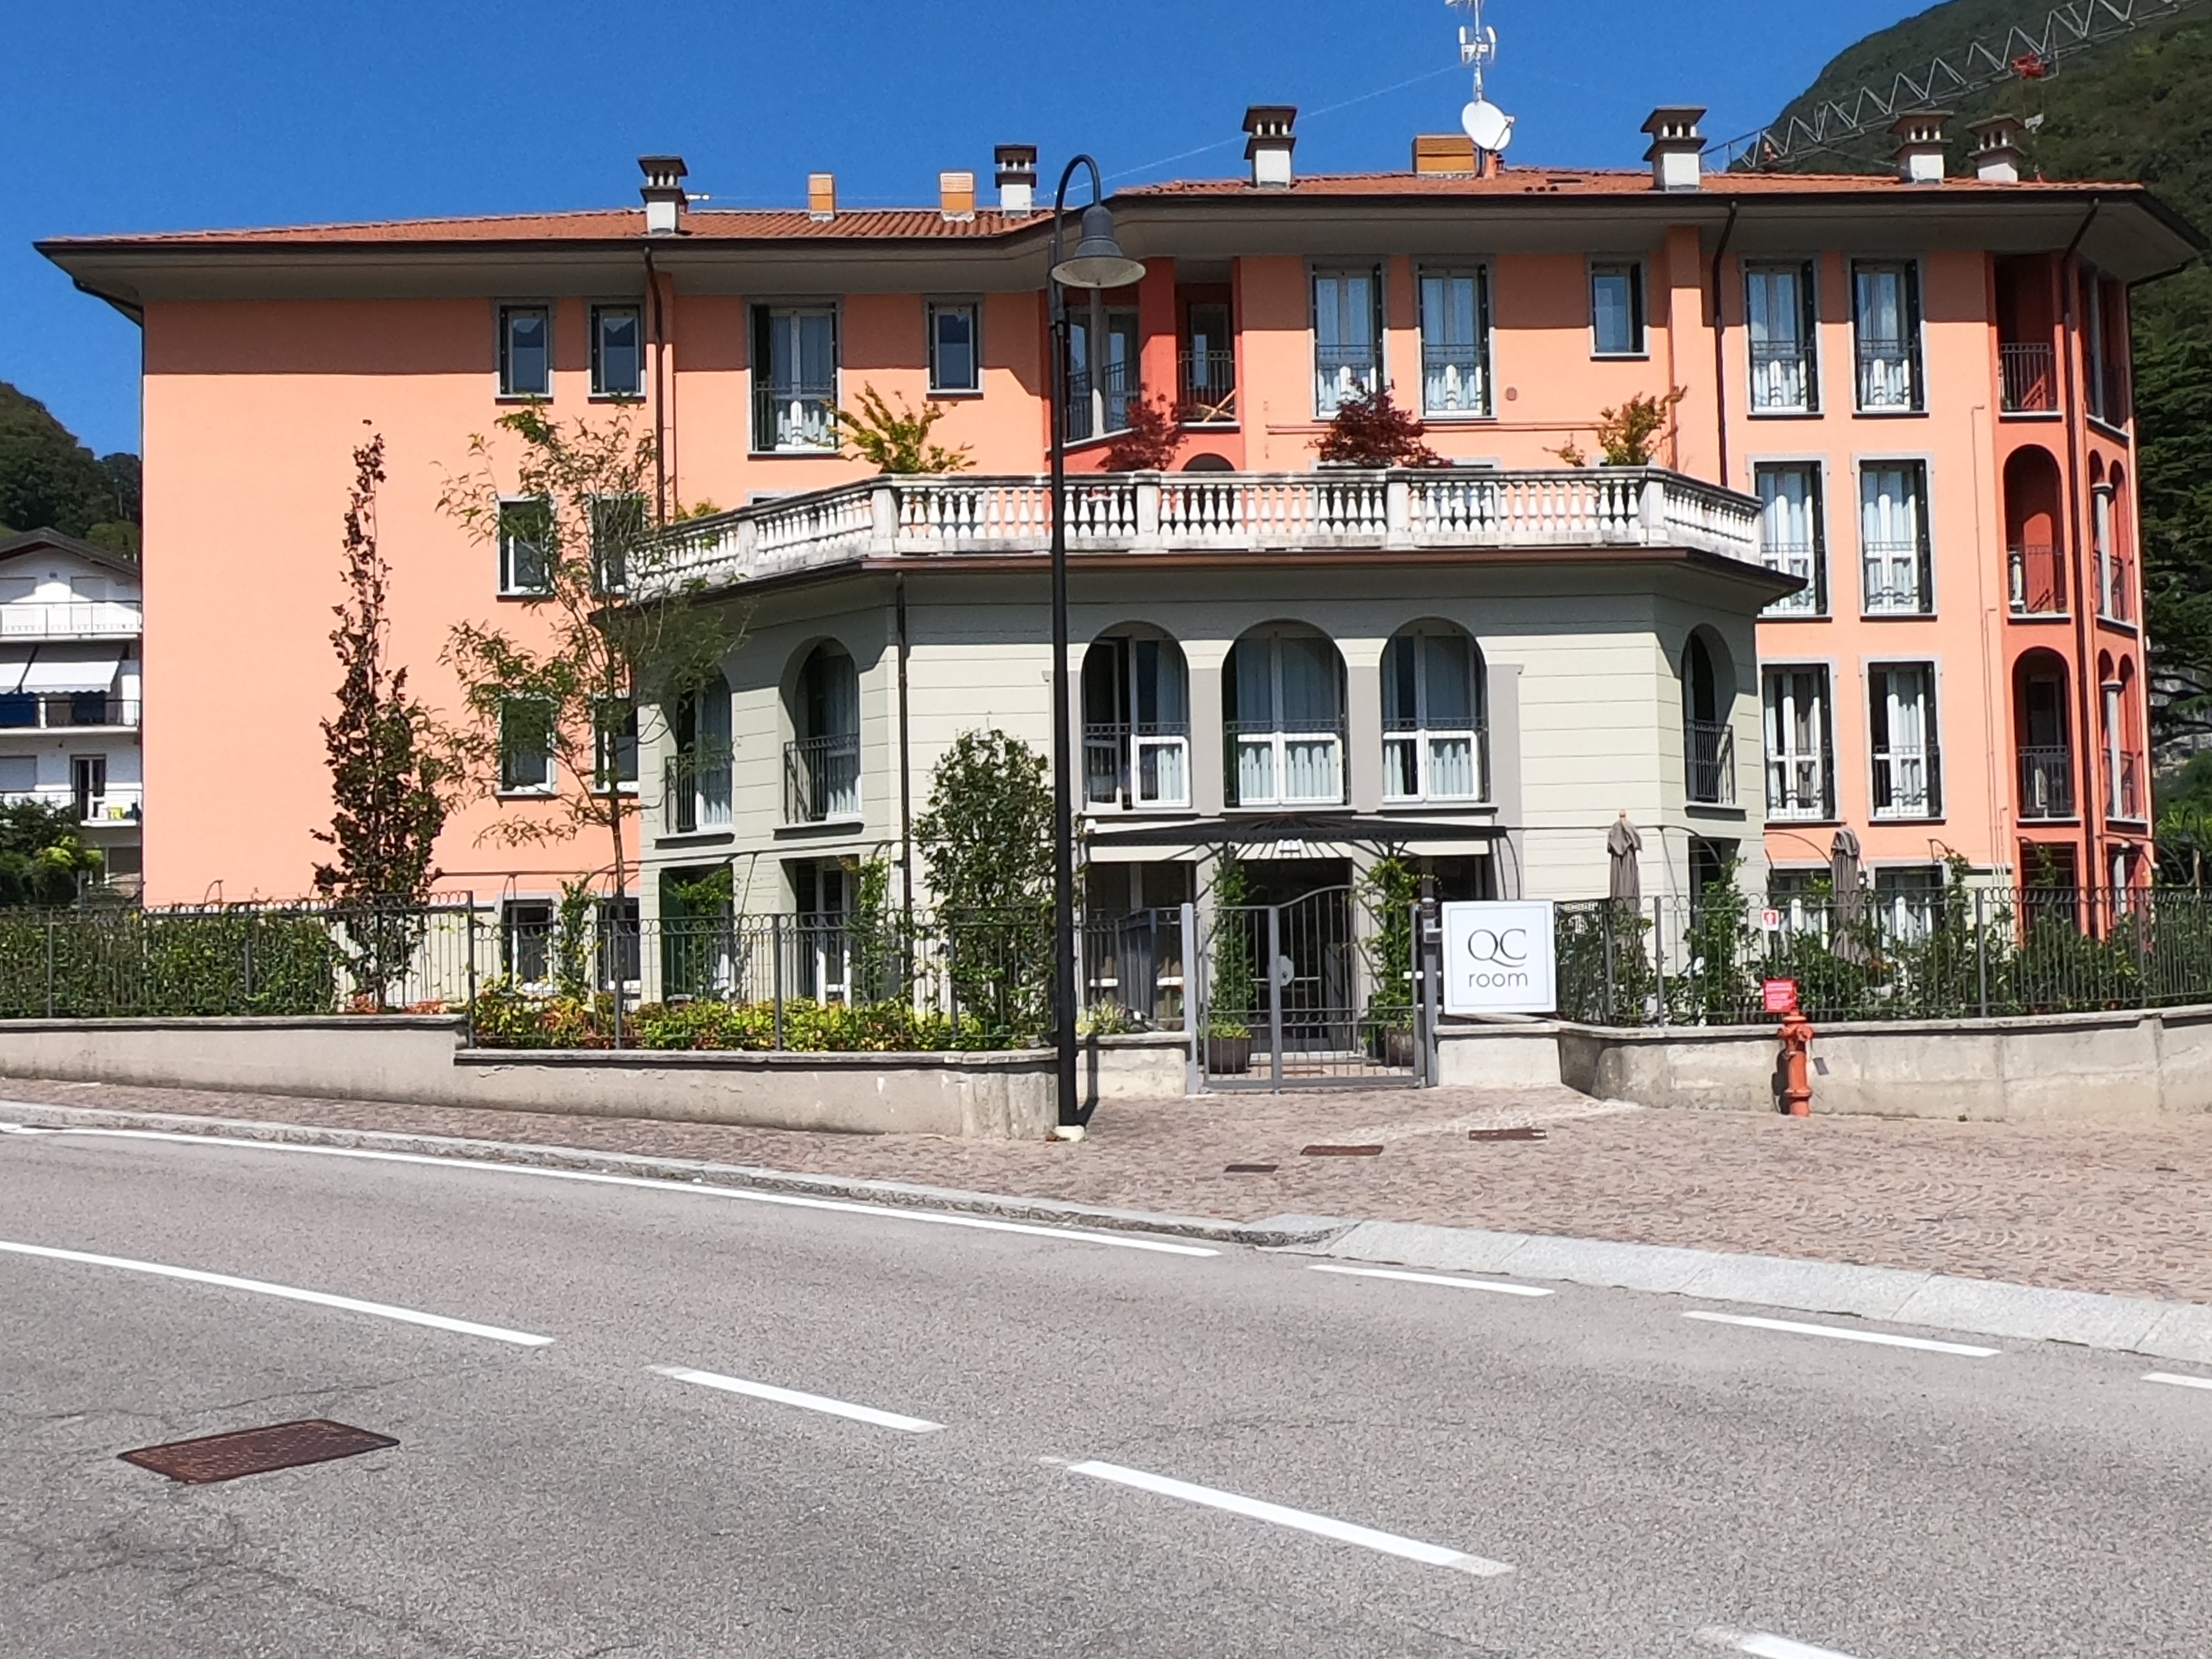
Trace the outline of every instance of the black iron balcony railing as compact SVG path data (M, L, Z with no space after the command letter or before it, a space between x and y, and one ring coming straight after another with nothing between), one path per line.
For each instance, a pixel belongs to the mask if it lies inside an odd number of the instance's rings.
M1462 727L1423 726L1409 724L1387 724L1383 734L1384 799L1394 804L1479 802L1486 799L1489 772L1486 729L1480 725Z
M2049 342L2037 343L2000 343L2001 411L2009 414L2057 412L2058 407L2054 348Z
M696 756L681 755L668 758L664 770L664 817L666 833L683 835L726 829L732 823L731 766L726 757L703 759Z
M859 817L860 810L859 734L848 732L794 741L785 744L786 823L794 824L817 823Z
M1187 425L1234 425L1237 421L1237 384L1235 353L1228 350L1194 351L1186 348L1178 356L1180 419Z
M2008 553L2010 612L2014 616L2065 616L2068 611L2063 558L2059 549L2048 542L2012 545Z
M1752 380L1751 406L1755 412L1806 413L1814 409L1813 356L1809 342L1800 340L1752 341L1750 347Z
M1230 805L1241 807L1343 803L1345 730L1340 714L1335 720L1231 721L1224 725L1224 750L1228 757Z
M1491 413L1488 380L1481 347L1470 343L1461 345L1423 345L1423 413L1434 416L1482 416Z
M1735 801L1734 737L1732 727L1726 723L1691 720L1685 722L1686 784L1689 801L1700 805L1734 805Z
M1137 364L1132 361L1109 363L1096 382L1090 369L1079 368L1072 370L1068 381L1067 438L1071 443L1127 429L1130 405L1142 395Z
M2070 749L2063 745L2022 745L2018 751L2020 778L2020 817L2024 820L2067 819L2075 816L2073 793L2073 764Z
M1141 723L1091 723L1085 726L1085 806L1093 811L1174 810L1190 805L1189 735L1185 721Z
M836 450L840 441L836 421L836 390L834 382L817 383L769 383L756 389L754 412L754 445L757 452Z
M1796 578L1805 585L1797 591L1769 605L1765 614L1775 616L1815 616L1826 613L1826 599L1821 568L1821 550L1815 544L1804 542L1788 543L1769 539L1762 541L1762 561L1769 569Z
M1315 350L1316 404L1317 413L1325 417L1333 416L1342 403L1373 393L1379 384L1378 352L1371 344L1317 344Z
M1857 347L1858 408L1864 411L1917 411L1922 406L1921 372L1917 351L1910 341L1862 336Z
M1824 744L1820 753L1770 753L1767 763L1766 811L1769 820L1828 821L1835 817L1832 762Z
M1933 818L1941 815L1940 757L1936 744L1895 745L1874 750L1873 816L1878 819Z
M1917 543L1868 542L1863 544L1864 611L1870 614L1922 614L1933 609L1926 550Z

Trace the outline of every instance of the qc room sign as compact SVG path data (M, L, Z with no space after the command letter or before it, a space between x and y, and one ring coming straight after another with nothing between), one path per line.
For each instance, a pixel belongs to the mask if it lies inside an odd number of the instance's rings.
M1453 902L1442 905L1443 1010L1448 1014L1551 1013L1557 1006L1553 903L1547 901Z

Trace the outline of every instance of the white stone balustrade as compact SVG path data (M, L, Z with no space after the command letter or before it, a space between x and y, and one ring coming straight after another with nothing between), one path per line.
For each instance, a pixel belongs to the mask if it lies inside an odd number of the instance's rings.
M1758 500L1657 468L1493 470L1432 468L1373 471L1086 475L1068 479L1067 544L1078 550L1256 552L1341 548L1513 550L1577 547L1677 547L1762 565ZM688 522L672 533L670 553L647 585L720 586L797 569L868 559L1042 551L1049 542L1050 490L1047 477L953 475L878 477Z

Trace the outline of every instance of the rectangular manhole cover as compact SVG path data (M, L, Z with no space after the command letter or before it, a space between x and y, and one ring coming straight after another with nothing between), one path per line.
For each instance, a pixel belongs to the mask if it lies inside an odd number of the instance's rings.
M1305 1146L1300 1155L1305 1157L1339 1157L1345 1158L1380 1156L1385 1149L1382 1145L1340 1145L1317 1144Z
M1537 1127L1524 1126L1521 1127L1471 1130L1468 1137L1471 1141L1536 1141L1547 1139L1547 1131Z
M307 1419L128 1450L118 1455L121 1460L185 1483L211 1483L346 1457L398 1445L397 1439L326 1419Z
M1240 1163L1225 1165L1225 1173L1273 1173L1278 1171L1279 1165L1271 1163Z

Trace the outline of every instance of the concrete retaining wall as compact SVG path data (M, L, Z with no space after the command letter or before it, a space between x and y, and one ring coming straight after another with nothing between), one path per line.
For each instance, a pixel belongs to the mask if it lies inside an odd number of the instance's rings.
M116 1083L857 1133L920 1133L976 1138L1042 1139L1055 1120L1052 1057L1039 1052L908 1054L477 1050L462 1048L463 1022L445 1017L0 1021L0 1075ZM1121 1091L1124 1071L1141 1076L1152 1057L1139 1048L1127 1064L1113 1051L1100 1057L1106 1088ZM1181 1093L1183 1075L1178 1056L1168 1093Z
M2120 1122L2212 1110L2212 1006L2106 1012L2009 1019L1842 1024L1817 1027L1812 1050L1814 1113L2036 1121ZM1778 1047L1772 1026L1654 1030L1558 1026L1561 1080L1584 1093L1651 1105L1713 1109L1773 1110Z

